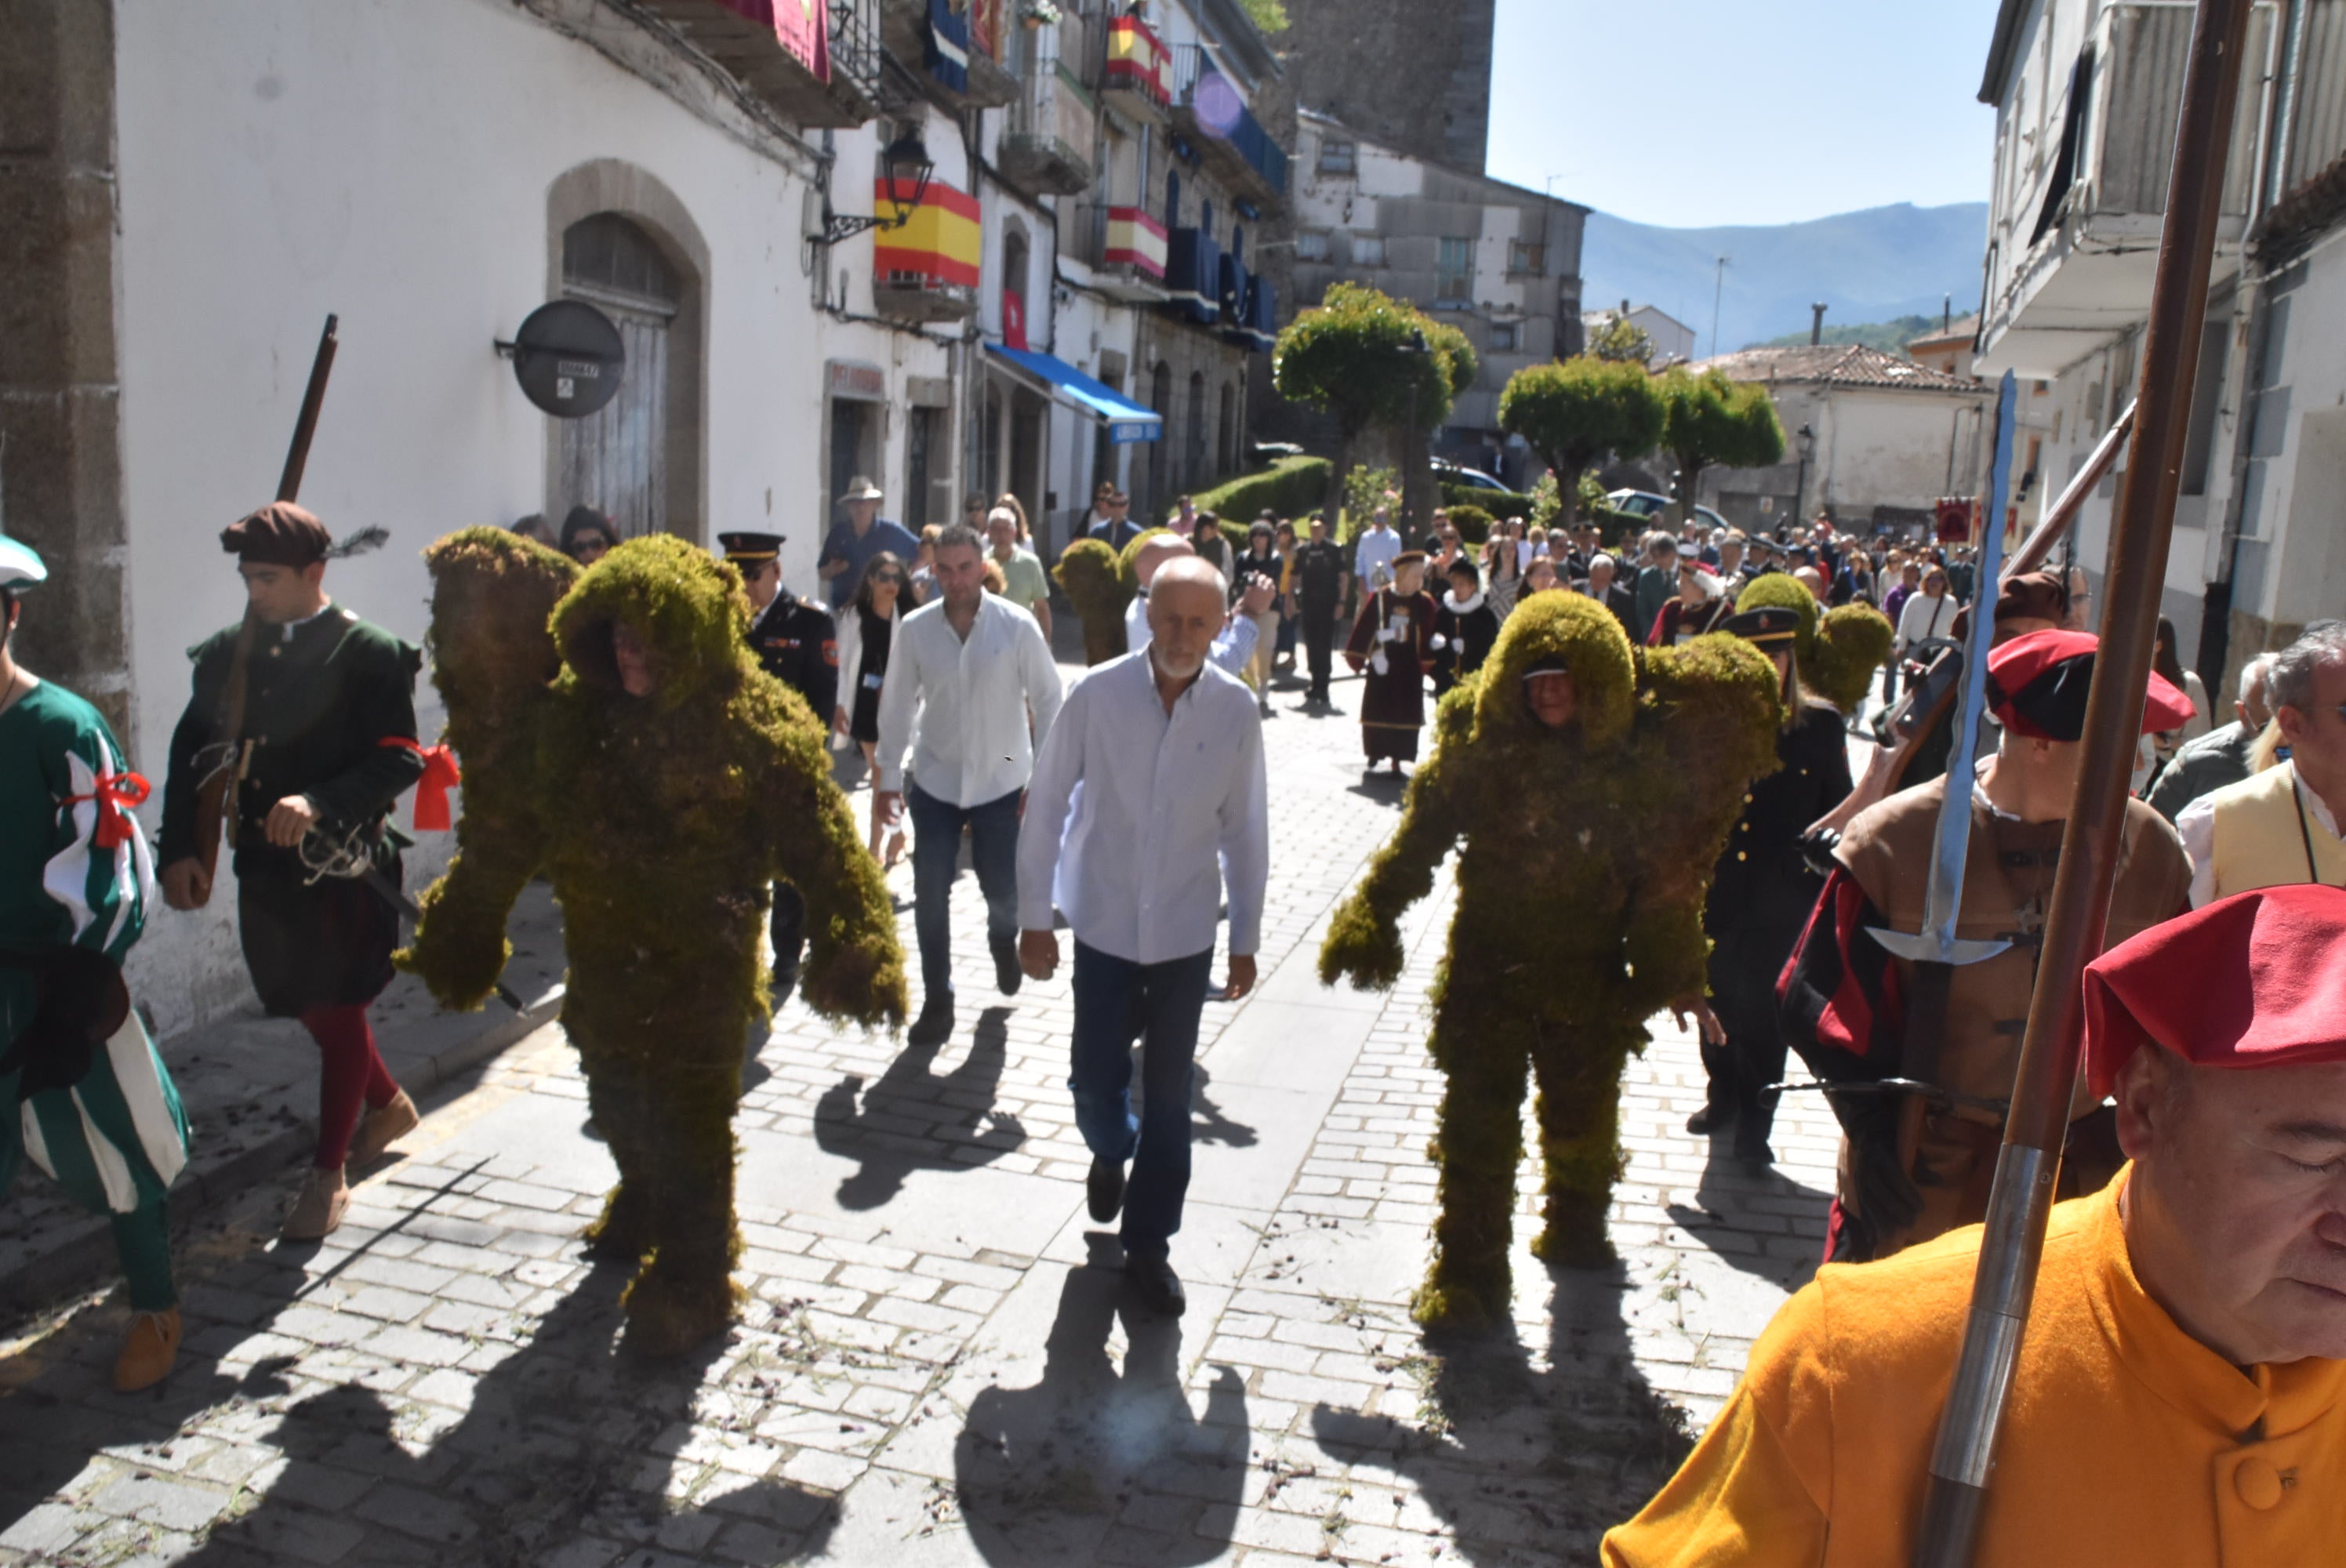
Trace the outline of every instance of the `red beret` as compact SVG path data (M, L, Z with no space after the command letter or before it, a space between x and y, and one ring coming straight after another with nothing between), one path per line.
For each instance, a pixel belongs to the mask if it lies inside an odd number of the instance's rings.
M2092 633L2044 628L1994 647L1988 657L1988 703L2001 723L2020 736L2070 743L2080 739L2098 641ZM2148 734L2180 728L2195 712L2189 698L2155 671L2150 673L2141 733Z
M333 540L324 526L311 513L293 503L279 500L225 528L220 536L223 551L239 555L242 563L302 567L325 559Z
M2140 933L2088 964L2084 976L2085 1053L2092 1093L2107 1095L2121 1066L2147 1042L2165 1047L2195 1065L2243 1068L2346 1060L2346 889L2298 883L2237 894Z

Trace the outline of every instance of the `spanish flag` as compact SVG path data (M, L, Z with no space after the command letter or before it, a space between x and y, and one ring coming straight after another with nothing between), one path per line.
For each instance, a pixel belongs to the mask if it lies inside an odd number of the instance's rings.
M917 207L909 207L913 198L914 182L875 180L875 211L898 214L909 208L909 220L901 228L876 231L873 266L879 278L903 280L908 275L933 283L974 288L979 281L982 242L978 203L974 197L933 180Z

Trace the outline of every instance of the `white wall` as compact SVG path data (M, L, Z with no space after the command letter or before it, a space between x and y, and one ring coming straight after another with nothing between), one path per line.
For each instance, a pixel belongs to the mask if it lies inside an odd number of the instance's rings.
M120 0L117 7L122 452L129 544L136 757L158 778L189 677L183 649L240 614L236 577L215 541L219 528L270 496L322 317L340 312L342 348L301 496L337 533L376 523L393 530L390 549L329 570L336 596L405 637L421 637L428 585L418 552L441 533L543 509L548 420L527 404L492 343L549 296L548 188L585 160L619 157L647 171L679 198L710 250L703 418L708 528L774 526L790 534L786 575L809 587L821 532L821 361L845 334L818 332L799 247L805 184L695 72L669 66L691 107L504 0L209 0L203 5ZM167 1030L233 1000L244 983L233 959L230 899L200 915L158 918L137 953ZM859 179L842 170L842 210L868 210L869 162ZM598 34L620 46L643 36L598 8ZM868 277L868 241L832 260ZM943 360L903 367L882 348L891 373L942 373ZM901 473L901 420L893 421L890 473Z

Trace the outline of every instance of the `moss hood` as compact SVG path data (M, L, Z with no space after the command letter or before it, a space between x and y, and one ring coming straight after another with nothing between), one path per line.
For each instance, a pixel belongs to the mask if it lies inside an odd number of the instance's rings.
M673 535L657 535L627 540L586 570L553 613L552 629L571 682L617 695L620 690L613 642L614 625L624 619L646 643L658 687L652 699L662 710L732 696L755 667L744 636L749 607L738 572Z
M1530 738L1547 733L1527 707L1522 680L1541 661L1558 657L1574 678L1577 700L1576 715L1563 733L1577 732L1581 744L1593 751L1619 746L1630 729L1637 708L1637 664L1628 639L1613 614L1592 599L1566 591L1537 593L1517 602L1485 661L1474 701L1473 738L1477 740L1511 737Z

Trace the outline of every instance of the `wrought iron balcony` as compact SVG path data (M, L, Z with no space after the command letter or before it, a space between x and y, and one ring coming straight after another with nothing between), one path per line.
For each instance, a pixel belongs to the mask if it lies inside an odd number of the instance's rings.
M1171 90L1173 125L1191 138L1198 153L1234 190L1266 206L1284 203L1289 186L1290 156L1251 114L1238 86L1216 66L1201 46L1187 44L1173 50Z
M822 15L828 29L821 56L787 41L774 22L761 19L756 0L643 0L647 9L659 15L785 119L807 128L847 128L868 123L880 114L881 54L878 16L880 0L830 0Z
M1031 195L1078 196L1092 186L1094 173L1090 150L1094 144L1098 109L1056 58L1038 59L1035 76L1011 108L997 154L1002 178Z
M1137 303L1163 303L1167 299L1168 238L1166 229L1138 207L1092 202L1061 206L1060 240L1065 257L1089 269L1093 286L1113 297Z

